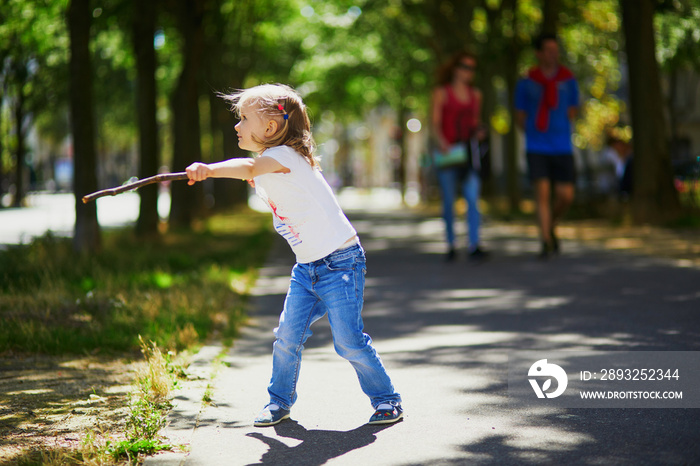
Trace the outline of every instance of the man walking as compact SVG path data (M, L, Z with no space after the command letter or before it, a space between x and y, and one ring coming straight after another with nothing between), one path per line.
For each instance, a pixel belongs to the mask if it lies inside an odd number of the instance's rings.
M559 63L560 53L557 37L553 35L542 35L536 39L534 44L538 65L529 70L528 75L517 82L515 98L516 124L525 131L527 159L530 179L533 185L537 211L537 221L542 243L541 258L546 259L559 252L560 246L555 229L557 223L572 204L575 190L575 169L571 139L572 123L578 112L579 98L578 84L575 77L571 71ZM549 203L553 191L554 197L553 203Z

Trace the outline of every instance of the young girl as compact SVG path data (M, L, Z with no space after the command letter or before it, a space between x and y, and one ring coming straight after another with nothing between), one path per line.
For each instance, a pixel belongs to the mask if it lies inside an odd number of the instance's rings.
M270 401L255 419L254 426L272 426L289 417L290 410L297 397L296 389L304 343L311 334L310 325L328 314L336 352L353 365L364 393L369 397L375 412L370 419L369 424L394 423L403 417L400 395L396 392L380 358L372 346L370 336L363 333L362 310L366 268L364 251L355 230L341 209L331 189L321 174L319 166L313 155L314 144L306 108L299 95L289 87L282 85L261 85L223 97L240 117L240 122L235 126L241 148L259 154L254 158L239 158L211 164L195 163L186 168L190 185L210 177L250 180L257 193L271 209L275 228L288 242L296 256L290 284L275 336L272 375L268 390Z

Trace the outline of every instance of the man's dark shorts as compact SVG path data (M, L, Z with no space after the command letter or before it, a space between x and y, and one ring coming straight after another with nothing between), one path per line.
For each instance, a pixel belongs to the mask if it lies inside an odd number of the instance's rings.
M568 183L574 183L576 175L573 155L569 154L565 155L546 155L534 153L527 153L527 159L530 179L534 180L543 178L547 178L553 182Z

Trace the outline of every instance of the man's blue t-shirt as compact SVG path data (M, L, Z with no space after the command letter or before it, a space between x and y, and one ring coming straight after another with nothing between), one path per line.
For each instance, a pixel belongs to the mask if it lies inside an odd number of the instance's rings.
M543 85L528 77L523 77L517 82L515 96L515 109L524 111L527 115L525 124L526 146L526 152L547 155L563 155L572 154L572 146L571 137L572 129L568 114L568 109L579 105L579 92L577 83L574 78L561 81L557 83L558 95L558 105L549 110L549 125L545 132L539 131L536 127L536 117L544 89Z

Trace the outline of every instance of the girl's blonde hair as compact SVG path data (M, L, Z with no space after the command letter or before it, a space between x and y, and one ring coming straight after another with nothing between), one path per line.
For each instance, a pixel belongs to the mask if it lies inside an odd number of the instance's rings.
M231 104L231 110L239 117L243 106L253 106L264 116L275 120L278 124L278 132L267 140L259 140L255 137L255 142L266 148L282 145L287 145L301 154L309 163L313 167L320 167L313 154L316 145L312 135L310 122L305 105L297 92L287 85L279 84L265 84L227 94L219 94L223 99Z

